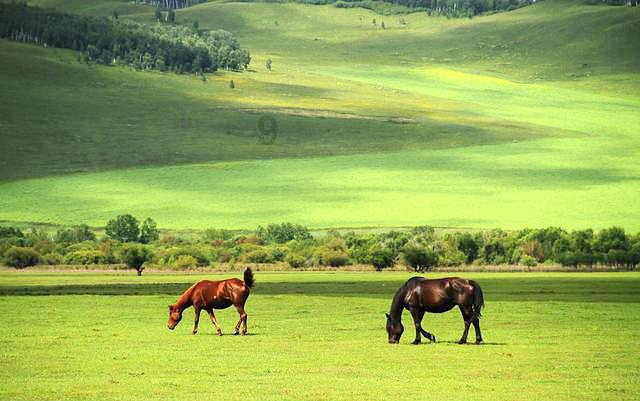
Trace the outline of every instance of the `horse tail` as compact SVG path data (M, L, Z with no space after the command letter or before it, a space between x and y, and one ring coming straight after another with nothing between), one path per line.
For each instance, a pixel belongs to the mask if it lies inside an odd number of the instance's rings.
M472 307L475 319L481 317L481 310L484 306L484 301L483 292L479 284L473 280L469 280L469 282L473 288L474 292L473 295L473 303Z
M255 283L254 277L251 268L247 267L245 271L244 272L244 281L245 285L249 288L253 288L253 287Z

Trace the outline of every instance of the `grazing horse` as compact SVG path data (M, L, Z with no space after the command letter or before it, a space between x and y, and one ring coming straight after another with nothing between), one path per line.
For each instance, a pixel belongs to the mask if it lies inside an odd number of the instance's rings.
M214 309L224 309L232 305L235 306L240 316L240 320L236 323L234 335L238 335L242 323L242 330L241 334L245 335L247 331L247 315L244 309L245 303L255 282L251 269L247 268L244 272L244 281L235 278L219 281L202 280L194 284L181 295L177 302L169 306L169 317L167 326L172 331L182 318L182 312L190 306L194 306L195 316L193 334L197 334L198 328L199 318L201 310L207 310L212 322L216 328L218 335L222 335L222 331L217 321L214 313Z
M402 313L405 308L409 310L414 320L416 336L412 344L421 344L421 333L430 340L436 342L435 336L422 328L421 323L425 312L440 313L451 310L454 306L458 305L462 314L465 326L459 344L467 343L467 337L470 325L473 324L476 336L476 344L482 342L479 320L484 302L483 293L479 285L474 281L455 277L438 279L426 279L422 277L413 277L408 280L396 293L393 299L390 312L386 314L387 320L386 327L389 343L398 344L404 330L401 320Z

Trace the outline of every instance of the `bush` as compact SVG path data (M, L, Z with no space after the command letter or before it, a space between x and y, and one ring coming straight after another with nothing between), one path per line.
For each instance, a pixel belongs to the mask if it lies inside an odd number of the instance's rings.
M20 229L13 227L0 227L0 238L11 238L13 237L24 238L24 234L23 233Z
M144 269L143 265L145 262L150 261L153 255L150 249L144 245L138 244L128 243L130 244L124 244L120 252L121 259L128 267L136 270L138 276L141 276Z
M29 266L33 266L39 264L42 258L40 254L30 248L22 247L17 247L13 246L6 251L4 255L5 263L10 266L21 269Z
M522 255L519 262L523 265L530 267L535 267L538 263L537 259L535 257L525 254L523 255Z
M70 265L78 265L101 264L107 264L108 260L105 254L99 250L91 249L82 249L80 250L74 251L66 254L64 258L64 263Z
M208 241L224 241L232 238L232 232L228 230L211 228L206 230L203 235L204 239Z
M331 250L325 250L321 255L320 263L325 266L338 267L344 266L349 264L349 259L348 255L344 252L337 251Z
M174 263L175 268L180 270L184 270L193 268L197 266L197 261L193 256L189 255L182 255L178 257L178 258Z
M82 242L87 241L95 241L96 237L94 233L90 229L87 225L83 224L70 228L58 230L54 238L55 242L60 243L69 244L73 244Z
M378 272L379 271L393 266L395 261L395 257L393 251L387 248L380 248L378 247L371 250L370 255L370 262Z
M296 225L289 223L283 223L279 224L271 224L265 228L261 227L257 227L257 235L262 238L268 243L276 243L283 244L293 240L303 241L312 239L311 234L307 228L301 225Z
M64 260L63 256L57 253L53 252L45 254L42 257L41 263L43 264L50 265L57 265L62 264L63 260Z
M423 272L429 270L437 264L438 259L436 253L432 250L415 245L409 245L404 248L403 253L403 258L406 265L418 272Z
M289 253L285 258L286 263L291 267L294 268L300 268L305 266L307 259L307 258L302 255L293 253Z
M245 262L252 263L272 263L274 262L270 254L266 249L262 248L258 248L251 251L241 256L241 260Z
M556 261L562 265L563 266L570 266L577 267L579 263L579 260L577 256L574 252L566 251L565 251L556 256Z
M448 267L455 266L459 266L464 264L468 259L467 255L463 252L457 249L447 249L438 260L439 265Z
M173 266L180 256L187 255L192 256L197 262L197 266L205 266L209 265L210 261L201 247L194 245L181 247L172 247L158 251L159 254L157 260L161 264Z

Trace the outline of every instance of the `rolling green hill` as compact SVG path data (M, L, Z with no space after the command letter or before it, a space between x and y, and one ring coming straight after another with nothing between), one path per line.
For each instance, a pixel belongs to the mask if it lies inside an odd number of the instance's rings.
M253 55L252 71L211 73L206 82L190 76L81 64L73 52L0 41L2 108L2 140L0 174L0 220L103 224L109 217L122 212L154 216L162 227L183 228L227 227L248 228L271 221L295 221L315 227L426 225L467 227L505 227L560 225L570 228L621 225L632 230L640 229L640 214L633 205L639 191L640 61L640 11L636 8L589 6L576 1L548 1L514 11L469 19L449 19L416 13L399 17L378 16L367 10L291 4L210 2L176 12L180 23L198 22L202 29L229 29ZM151 22L153 9L120 1L86 2L33 1L73 12L108 15L116 8L122 17ZM278 125L277 137L261 137L257 124L263 115L274 117ZM267 58L274 60L271 73L263 67Z

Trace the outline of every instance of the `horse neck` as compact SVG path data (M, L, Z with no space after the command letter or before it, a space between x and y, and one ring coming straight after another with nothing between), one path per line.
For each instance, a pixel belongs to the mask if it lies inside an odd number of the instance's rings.
M390 311L391 320L401 322L402 313L404 306L404 298L406 291L406 286L404 286L398 290L395 295L393 299Z
M195 283L194 285L184 292L175 304L175 306L179 308L181 312L182 311L187 308L189 307L193 304L191 295L195 286Z

